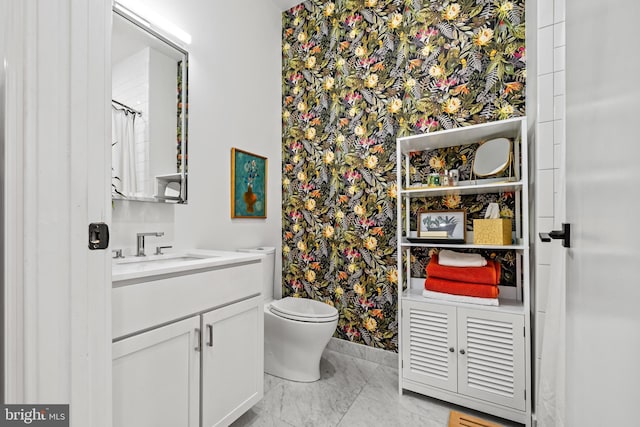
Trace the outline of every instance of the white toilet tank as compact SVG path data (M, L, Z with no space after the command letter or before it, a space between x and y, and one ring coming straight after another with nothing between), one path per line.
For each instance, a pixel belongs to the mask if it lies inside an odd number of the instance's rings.
M273 299L274 293L274 283L275 261L275 254L276 250L275 247L255 247L257 248L240 249L236 250L239 252L254 253L259 253L265 255L265 258L263 262L264 268L264 273L262 291L263 299L270 301Z

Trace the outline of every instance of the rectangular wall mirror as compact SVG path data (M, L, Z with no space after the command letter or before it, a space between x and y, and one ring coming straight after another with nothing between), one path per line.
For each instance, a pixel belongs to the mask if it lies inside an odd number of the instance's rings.
M175 203L187 203L187 122L188 52L161 34L143 19L116 4L113 9L112 46L112 199Z

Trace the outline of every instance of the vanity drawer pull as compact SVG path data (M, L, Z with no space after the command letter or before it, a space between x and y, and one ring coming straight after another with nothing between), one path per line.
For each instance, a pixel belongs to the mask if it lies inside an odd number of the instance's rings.
M210 347L213 347L213 326L212 324L208 324L206 325L208 332L208 341L207 345Z
M196 342L196 344L195 351L201 352L202 342L202 336L201 332L199 328L195 328Z

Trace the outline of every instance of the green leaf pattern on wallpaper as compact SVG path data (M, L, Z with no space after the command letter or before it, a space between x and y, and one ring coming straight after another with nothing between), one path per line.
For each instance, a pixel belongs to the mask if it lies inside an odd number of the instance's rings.
M308 1L283 13L283 288L285 295L314 298L335 306L341 312L336 337L388 350L397 351L397 328L396 196L395 145L396 137L524 115L525 89L524 1L477 0L441 1L346 0L331 2ZM465 203L476 205L485 201L470 200L442 201L438 203L466 208Z

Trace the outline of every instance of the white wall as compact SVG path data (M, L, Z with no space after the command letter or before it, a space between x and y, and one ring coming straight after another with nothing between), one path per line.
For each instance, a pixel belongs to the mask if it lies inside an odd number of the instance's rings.
M536 134L536 170L535 207L536 223L535 238L536 316L535 328L536 332L535 353L536 378L534 384L538 384L538 378L550 273L552 261L551 248L560 242L542 243L538 237L538 232L547 232L561 229L558 198L560 172L564 164L563 156L565 140L565 32L565 0L538 0L537 29L537 66L538 104Z
M174 0L138 0L192 35L193 41L189 47L189 96L188 205L173 206L135 202L116 202L113 220L113 247L132 248L135 244L135 231L161 231L174 236L173 242L167 236L153 241L185 248L232 249L265 245L278 247L276 279L280 283L281 211L281 9L273 2L268 1ZM230 156L231 146L268 157L269 163L267 198L267 219L230 219ZM175 214L174 230L166 221ZM151 249L155 244L150 240L147 246Z

